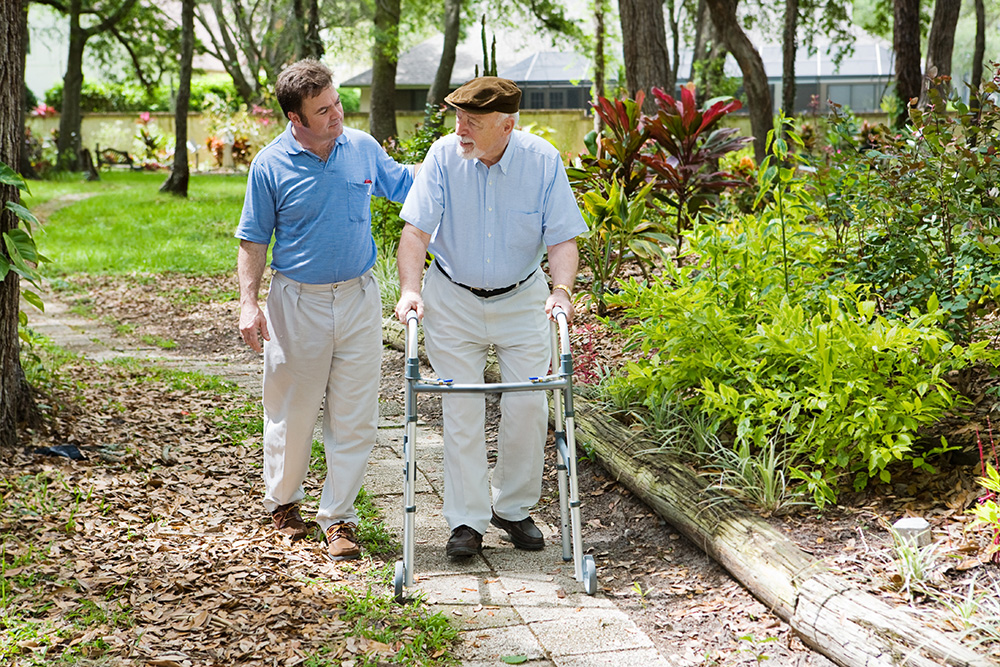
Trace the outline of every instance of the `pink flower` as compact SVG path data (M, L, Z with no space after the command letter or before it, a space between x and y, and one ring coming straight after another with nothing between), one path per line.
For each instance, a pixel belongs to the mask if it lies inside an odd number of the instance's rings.
M139 116L139 122L142 124L146 124L150 121L151 115L149 112L142 112Z
M31 112L31 116L41 117L45 117L54 115L58 112L52 107L47 105L43 102L40 102Z

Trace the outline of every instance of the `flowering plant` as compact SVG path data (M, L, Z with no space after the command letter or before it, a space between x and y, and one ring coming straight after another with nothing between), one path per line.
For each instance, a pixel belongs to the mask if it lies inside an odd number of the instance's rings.
M58 114L56 109L42 102L40 102L35 108L31 110L30 114L35 117L50 117Z

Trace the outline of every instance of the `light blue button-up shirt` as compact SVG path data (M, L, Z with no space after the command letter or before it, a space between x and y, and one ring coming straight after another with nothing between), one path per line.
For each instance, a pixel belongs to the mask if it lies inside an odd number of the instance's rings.
M400 213L403 219L431 236L429 250L454 282L475 288L496 289L518 283L536 270L547 247L572 239L587 229L576 203L558 150L544 139L515 129L500 161L489 168L477 159L467 160L456 154L457 136L452 133L436 141L428 153Z
M362 131L345 127L325 162L302 146L294 137L289 124L284 132L255 156L250 168L243 210L235 237L255 243L268 244L274 236L271 267L295 281L311 284L324 284L353 279L363 274L375 264L376 248L371 232L370 197L376 194L402 203L412 183L412 166L400 165L390 158L374 138Z

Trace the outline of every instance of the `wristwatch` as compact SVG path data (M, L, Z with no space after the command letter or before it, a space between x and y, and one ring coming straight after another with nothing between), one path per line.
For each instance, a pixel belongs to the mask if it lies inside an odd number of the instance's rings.
M571 300L572 298L572 293L571 289L567 286L562 284L553 285L552 290L553 291L562 289Z

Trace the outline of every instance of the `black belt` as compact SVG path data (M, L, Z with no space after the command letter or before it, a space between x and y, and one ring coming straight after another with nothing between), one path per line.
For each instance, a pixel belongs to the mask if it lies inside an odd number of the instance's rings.
M511 285L495 289L486 289L476 288L459 283L453 279L443 268L438 262L433 262L434 266L450 281L456 285L469 291L476 296L482 298L486 298L501 295L509 292L520 286L532 278L535 273L535 270L524 279Z

